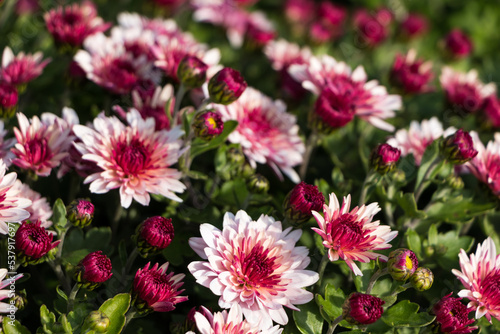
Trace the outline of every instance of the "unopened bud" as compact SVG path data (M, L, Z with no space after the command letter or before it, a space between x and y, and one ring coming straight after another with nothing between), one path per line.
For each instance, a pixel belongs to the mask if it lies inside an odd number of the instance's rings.
M469 133L459 129L453 134L444 139L441 143L441 153L445 156L448 161L454 164L462 164L470 160L475 157L479 152L473 148L473 141Z
M396 164L399 159L402 151L388 144L384 143L377 146L373 151L370 158L370 162L373 169L379 173L383 175L395 168Z
M239 72L231 68L226 67L221 70L214 75L210 80L208 84L208 89L210 98L212 102L220 104L226 105L230 104L238 99L243 93L247 87L247 84Z
M269 181L263 175L259 174L254 174L248 179L247 183L250 191L256 193L266 193L269 189Z
M142 257L146 257L157 253L169 246L174 237L174 228L172 223L172 219L168 218L168 219L161 216L155 216L147 219L139 226L137 234L137 248Z
M205 63L195 56L187 55L180 62L178 66L177 72L177 76L184 85L189 88L196 88L201 87L206 80L206 74L208 67Z
M224 128L224 124L219 114L213 111L205 111L197 114L196 115L193 120L192 125L196 137L200 138L206 141L208 141L220 135Z
M81 260L76 268L75 272L74 277L77 282L82 284L83 287L89 290L93 290L104 282L108 280L112 275L112 265L110 259L100 251L96 251L88 254L85 258Z
M84 321L82 329L82 333L86 333L88 331L94 331L97 333L106 333L110 323L110 320L108 316L102 312L98 310L89 313L88 317Z
M67 218L70 223L77 227L82 228L87 226L91 224L94 216L94 205L90 201L83 199L76 199L70 203L70 204L67 208Z
M398 249L391 252L388 259L387 265L389 273L394 280L399 281L405 281L413 275L418 267L418 261L415 253L410 250L406 249Z
M342 314L345 320L352 324L361 325L366 325L374 323L380 318L383 313L383 305L386 303L379 298L371 295L355 292L350 294L342 306Z
M321 211L325 202L324 195L319 190L317 186L306 184L305 182L301 182L292 189L287 195L283 204L284 214L286 218L294 224L300 224L308 220L312 217L312 211Z
M415 272L410 278L411 285L417 290L420 291L424 291L430 289L433 283L434 277L432 272L430 269L423 267L419 267Z

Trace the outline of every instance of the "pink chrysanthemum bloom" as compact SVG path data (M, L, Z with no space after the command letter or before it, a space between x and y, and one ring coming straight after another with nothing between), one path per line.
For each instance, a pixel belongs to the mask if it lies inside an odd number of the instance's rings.
M327 55L324 55L320 58L312 56L307 64L290 66L289 72L294 79L302 83L303 87L315 94L319 95L327 89L336 97L331 102L331 107L334 109L352 114L365 120L374 126L387 131L394 131L394 126L383 120L395 116L395 110L402 108L402 101L400 95L389 95L385 87L381 86L376 80L367 81L367 76L362 66L358 66L353 72L345 62L339 62Z
M337 261L339 258L344 260L355 275L361 276L363 275L361 271L354 261L366 263L372 260L379 258L383 261L387 261L387 256L376 253L373 251L387 249L393 246L389 244L397 235L398 231L391 231L390 227L386 225L380 225L380 221L372 221L374 216L381 210L377 203L373 203L353 208L350 212L351 199L350 195L344 198L342 206L340 206L336 195L332 192L329 197L329 205L324 205L323 209L324 217L316 211L312 211L313 215L318 223L319 228L311 228L323 238L323 244L328 250L328 256L331 261Z
M133 29L139 29L142 33L147 33L151 32L155 40L159 36L165 36L169 37L176 36L181 36L182 32L179 28L174 20L170 19L165 20L157 18L153 19L135 13L121 12L118 16L117 20L120 27L126 30Z
M209 261L196 261L189 264L188 268L199 284L209 288L215 294L219 296L219 307L228 308L235 304L239 304L248 322L261 328L271 328L273 320L283 326L289 321L283 306L299 311L295 304L304 304L312 300L313 294L302 288L313 285L319 278L318 273L304 269L310 264L307 248L295 246L303 231L290 228L283 230L280 222L269 216L263 215L255 222L245 211L238 211L236 215L225 213L222 231L209 224L202 224L200 228L202 238L190 238L189 243L191 247L199 256Z
M425 34L428 30L429 23L426 17L416 13L409 13L406 17L401 23L400 28L402 33L405 37L412 38Z
M179 127L169 130L155 131L155 122L153 118L143 119L137 110L133 109L126 114L129 126L126 126L115 117L106 117L102 112L93 122L94 129L80 125L75 125L73 130L82 143L75 143L76 148L82 153L82 158L94 162L102 170L87 177L83 183L91 183L90 188L91 193L106 193L112 189L120 188L121 205L127 209L130 205L133 199L143 205L148 205L150 200L150 193L162 195L176 201L183 201L174 192L184 192L185 186L179 180L183 173L169 166L176 163L184 151L180 149L183 142L179 139L183 134Z
M423 120L420 124L416 121L411 122L408 130L404 129L401 129L396 132L394 137L390 138L386 143L401 150L401 155L404 156L412 154L415 160L415 164L419 166L426 148L435 140L442 137L446 137L454 133L456 129L452 127L444 130L441 122L435 117L428 120Z
M497 255L495 244L489 236L483 243L478 245L476 252L468 257L465 251L462 248L459 256L461 271L453 269L452 272L461 282L465 288L457 294L461 297L469 298L470 302L467 306L476 309L475 318L478 319L484 316L491 322L491 316L500 321L500 290L498 284L500 280L500 254Z
M227 137L230 142L240 144L252 167L256 168L256 163L268 164L282 180L282 172L288 176L293 182L297 183L301 180L293 168L302 163L305 146L298 134L298 127L295 116L286 112L286 105L280 100L274 101L255 89L248 87L236 101L226 106L214 103L211 107L220 113L223 121L234 120L238 121L238 127Z
M200 334L280 334L284 330L277 326L267 329L262 329L253 326L245 320L244 321L242 310L238 304L233 304L229 311L224 310L221 312L217 312L213 314L206 308L202 306L200 311L194 314L196 325ZM185 334L195 334L192 330Z
M500 100L497 96L493 95L491 95L486 99L485 106L485 113L486 115L493 127L498 128L500 128Z
M46 59L42 61L43 55L40 51L34 54L26 54L22 52L15 56L10 47L5 47L2 57L2 62L0 72L1 81L15 86L24 85L38 77L42 72L44 68L50 61L50 59Z
M457 72L450 68L451 67L443 67L441 75L439 79L442 87L445 92L448 103L453 107L466 112L476 112L482 109L484 106L486 98L496 93L496 87L494 83L484 84L478 79L478 72L475 70L471 70L467 73Z
M472 42L468 36L464 32L459 29L455 28L446 36L445 41L445 46L447 51L453 56L458 58L462 58L467 56L473 51L473 46Z
M475 319L469 319L469 313L475 308L465 306L461 301L462 298L455 298L451 297L452 293L450 293L442 298L439 302L434 305L431 312L436 315L436 322L439 326L440 333L455 334L467 334L479 328L476 326L468 326L474 323Z
M47 228L52 225L52 221L50 219L53 213L52 209L49 203L46 198L41 196L41 194L31 189L27 184L23 184L20 180L16 180L13 186L14 190L15 189L19 192L19 196L30 200L33 203L24 209L30 213L29 219L32 221L40 221L43 228Z
M12 277L6 279L7 273L8 275L8 270L4 268L0 268L0 301L11 296L12 292L8 286L16 283L14 282L23 277L23 274L19 274ZM12 306L9 302L0 302L0 313L8 313L12 311L12 310L16 311L16 307L12 308L13 304Z
M102 18L97 16L97 10L94 4L90 1L84 1L80 5L76 3L65 7L61 6L44 14L44 18L46 23L47 28L54 38L59 43L65 43L74 46L81 46L85 38L97 32L103 32L111 26L111 23L105 23Z
M265 46L268 43L276 36L276 32L273 24L269 20L264 13L259 11L255 11L248 14L247 21L245 37L246 41L249 46L260 48Z
M9 131L5 129L5 125L3 121L4 120L0 120L0 160L1 158L7 167L11 165L12 160L15 156L11 149L14 145L16 141L16 139L15 138L11 138L7 139L5 138L8 132Z
M154 70L153 65L148 59L146 55L142 55L136 58L133 53L127 51L122 41L107 37L101 33L97 33L85 39L84 44L85 50L79 50L75 56L74 59L78 64L86 73L88 79L105 88L117 94L126 94L145 82L151 82L158 83L160 79L159 74Z
M23 196L15 185L17 174L13 172L8 174L6 174L7 167L4 162L0 159L0 234L8 234L8 223L21 222L29 218L30 214L26 209L32 204L31 200Z
M500 197L500 135L497 134L494 140L488 142L486 148L479 138L477 133L471 130L470 135L472 138L474 147L478 153L474 158L465 164L468 170L480 181L485 184L490 188L494 195Z
M397 55L390 74L390 78L393 85L402 89L406 93L411 94L428 92L433 90L430 83L434 76L432 72L432 61L424 62L420 59L417 59L417 55L415 49L411 49L406 56Z
M30 121L23 113L17 113L19 128L13 128L17 142L12 150L16 157L11 163L24 169L31 170L39 176L48 176L52 169L60 165L62 160L68 155L68 151L74 138L71 134L71 129L65 129L63 125L64 120L52 114L44 113L41 120L35 115Z
M388 26L392 20L392 13L388 10L383 8L378 10L373 14L369 13L366 9L359 9L354 15L353 20L357 30L362 40L367 46L373 47L383 42L388 37L389 31Z

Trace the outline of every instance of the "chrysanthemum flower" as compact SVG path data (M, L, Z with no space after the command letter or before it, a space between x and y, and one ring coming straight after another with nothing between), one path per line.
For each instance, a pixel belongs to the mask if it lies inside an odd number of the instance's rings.
M198 255L207 261L196 261L189 264L188 268L199 284L209 288L215 294L219 296L219 307L228 308L235 304L239 304L248 322L261 328L271 328L273 321L283 325L289 321L283 305L294 310L299 310L294 304L303 304L311 301L314 295L302 288L313 284L319 279L318 274L305 269L310 261L306 247L295 247L302 233L299 229L292 231L291 227L283 230L280 222L269 216L263 215L255 222L245 211L238 211L236 215L225 213L222 231L209 224L202 224L200 228L202 238L191 238L188 243Z
M359 9L354 15L353 21L364 43L369 46L373 47L381 43L388 37L389 31L388 26L392 20L392 16L389 10L383 8L378 10L373 14L368 13L367 9Z
M1 158L8 168L11 164L12 160L15 156L11 149L14 145L17 139L13 138L6 138L7 134L8 134L8 130L5 129L5 125L3 121L4 120L0 120L0 160Z
M500 277L500 254L497 255L495 244L489 236L483 243L478 245L476 252L468 257L465 251L462 248L459 256L461 271L454 269L451 271L458 278L465 288L458 293L459 297L464 297L470 300L468 307L476 309L475 318L478 319L484 316L491 322L491 316L500 321L500 291L499 287Z
M478 153L474 158L465 164L468 169L478 180L485 184L490 188L494 195L500 197L500 136L496 136L496 140L489 141L486 148L479 138L478 134L471 130L470 135L473 140L473 144Z
M23 277L23 274L19 274L15 276L5 279L7 275L8 271L7 269L1 267L0 272L0 300L2 300L9 297L12 293L10 289L3 289L5 288L12 284L16 284L14 282ZM10 303L4 302L0 302L0 313L8 313L13 310L13 309Z
M40 51L34 54L26 54L22 52L15 56L10 47L6 47L3 52L0 73L1 81L5 82L11 85L17 86L26 84L39 76L42 72L44 68L50 61L50 59L46 59L42 61L43 55Z
M494 83L484 84L478 78L478 72L475 70L470 70L469 72L465 73L455 71L448 66L443 67L441 75L439 79L442 87L445 92L447 101L451 106L467 113L476 112L484 108L486 98L496 93L496 87Z
M429 61L424 63L422 59L417 59L416 50L412 49L404 56L397 54L390 75L393 85L402 89L405 93L412 94L430 92L432 89L429 84L434 76L432 72L432 62Z
M224 310L221 312L217 312L213 314L206 308L202 306L200 311L195 313L194 317L199 333L204 334L278 334L282 333L283 329L280 329L278 325L268 329L262 329L253 326L245 320L244 321L242 310L238 304L233 304L229 311ZM194 332L190 331L185 334L194 334Z
M180 138L183 133L178 126L170 131L163 130L155 132L155 122L153 118L143 119L137 110L133 109L127 114L128 127L126 126L115 117L106 117L102 112L93 122L94 129L77 124L73 129L82 142L74 144L82 154L83 159L94 162L102 170L87 177L83 183L91 183L90 191L94 193L106 193L112 189L120 188L121 205L128 209L133 199L144 205L148 205L150 200L150 193L159 194L176 201L183 201L173 192L183 192L185 187L179 180L182 174L177 170L169 167L177 162L183 152Z
M416 37L423 34L427 32L428 28L428 21L425 16L420 15L415 13L409 13L406 17L401 23L400 28L402 33L405 37L412 38Z
M68 151L74 138L71 134L71 130L64 126L64 120L52 114L46 113L42 114L42 120L35 116L30 120L22 113L17 113L19 128L13 128L17 142L12 150L16 157L11 163L24 169L31 170L39 176L48 176L52 169L60 165L62 160L68 155Z
M324 205L323 209L324 217L316 211L313 211L313 215L318 222L319 228L311 228L323 238L323 244L328 250L328 256L331 261L337 261L339 258L344 260L351 270L357 275L361 276L363 275L361 271L354 261L359 261L365 263L378 258L387 262L387 256L375 253L376 250L388 249L393 246L389 242L393 240L397 235L398 231L391 231L389 226L384 225L380 225L380 221L372 221L375 214L381 210L377 203L373 203L353 208L350 212L351 196L344 197L342 206L340 206L336 195L332 192L329 197L329 205Z
M445 40L445 44L446 50L452 55L458 58L462 58L468 56L471 52L473 48L472 42L468 36L463 32L459 29L455 28L446 36Z
M30 214L26 209L32 204L31 200L22 195L15 185L17 174L13 172L8 174L6 172L7 167L4 162L0 159L0 234L8 234L8 227L7 223L20 222L29 218Z
M472 319L469 319L469 314L474 308L466 306L459 301L463 298L455 298L451 297L452 293L450 293L442 298L440 301L433 306L432 311L436 316L436 323L439 324L439 329L441 333L458 334L464 334L469 333L478 328L477 326L468 326L476 320Z
M367 76L362 66L358 66L353 72L345 62L338 62L333 58L327 55L320 57L311 57L308 64L290 66L289 72L293 78L302 83L303 87L317 95L328 89L332 96L328 99L330 102L330 108L339 112L351 114L365 120L374 126L387 131L394 131L394 127L383 120L395 116L395 110L400 109L402 105L402 101L400 95L389 95L385 87L379 85L376 80L367 81Z
M42 226L40 221L29 222L31 221L24 221L16 232L15 238L16 256L19 263L25 266L29 264L37 264L45 260L45 256L48 252L57 247L60 242L60 240L53 242L54 233L50 233Z
M89 290L93 290L94 289L109 279L112 275L112 264L110 259L99 250L88 254L80 261L75 270L74 279L84 287Z
M485 106L485 113L486 115L493 127L498 128L500 128L500 99L496 96L495 95L491 95L486 99Z
M404 129L398 130L393 137L388 140L386 143L401 150L401 155L404 156L412 154L415 160L416 166L420 165L425 149L437 139L442 137L446 137L454 133L457 129L451 127L443 131L442 123L435 117L428 120L423 120L420 124L416 121L411 122L408 130Z
M97 32L103 32L111 26L111 23L105 23L102 18L98 17L95 5L90 1L85 1L80 5L76 3L65 7L61 6L44 14L44 18L47 28L57 42L64 43L74 46L81 46L85 38Z
M289 177L293 182L297 183L301 180L293 168L302 162L305 149L304 143L298 134L298 129L295 116L286 112L286 105L280 100L274 101L257 90L248 86L238 100L227 106L215 104L210 107L220 112L223 121L234 120L238 121L238 127L227 137L230 142L240 144L252 167L256 168L257 163L267 164L272 167L276 174L283 180L281 171Z
M19 180L16 180L12 188L19 192L18 193L20 197L25 198L31 201L31 205L28 206L24 209L29 212L29 219L32 221L40 221L43 228L47 228L52 225L52 221L49 220L53 213L52 209L49 203L46 198L41 196L41 194L31 189L28 185L23 183Z

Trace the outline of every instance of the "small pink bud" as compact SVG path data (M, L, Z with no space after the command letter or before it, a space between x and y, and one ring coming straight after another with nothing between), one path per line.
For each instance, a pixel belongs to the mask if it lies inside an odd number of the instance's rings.
M110 260L107 256L102 254L102 251L97 251L88 254L85 258L80 261L76 269L74 277L77 282L82 283L83 286L89 290L93 290L98 286L109 279L112 275L111 271L112 269L112 265Z
M174 237L174 228L170 218L166 218L159 216L155 216L147 219L138 227L137 246L140 254L145 257L151 254L154 254L166 248L170 244Z
M387 266L389 273L395 281L405 281L411 277L414 273L418 267L418 261L415 253L410 250L406 249L398 249L391 252L388 259Z
M456 164L463 164L468 161L475 157L479 152L473 148L473 141L469 133L459 129L454 134L449 136L442 141L441 148L442 153L451 163Z
M370 162L372 167L378 172L383 175L390 171L391 171L395 168L396 164L399 159L401 154L401 150L392 146L388 144L384 143L377 146L374 150L371 155Z
M464 34L460 29L454 29L446 36L445 40L446 50L450 52L454 56L458 58L462 58L467 56L471 53L473 46L471 41L468 36Z
M312 211L321 211L325 202L324 195L319 190L317 186L311 185L304 182L301 182L292 189L287 195L284 201L283 206L285 217L294 224L300 224L308 220L312 217Z
M383 312L382 306L386 303L379 298L371 295L354 292L345 301L342 307L343 311L343 316L345 320L353 324L362 325L366 325L374 323L382 316Z
M94 205L89 201L82 199L76 199L68 206L67 211L67 218L74 226L82 228L91 224L94 214Z
M243 93L247 87L247 84L239 72L231 68L226 67L221 70L214 75L210 80L208 84L209 95L212 102L226 105L230 104L238 99Z
M194 118L192 125L196 137L200 138L204 140L208 141L220 135L224 128L224 124L222 120L220 115L216 112L212 111L206 111L198 113Z
M16 230L15 243L17 253L17 257L21 265L25 266L29 264L37 264L42 262L45 260L44 256L51 250L55 248L61 241L52 242L53 238L53 234L49 233L46 229L41 226L41 221L37 221L33 223L26 221Z

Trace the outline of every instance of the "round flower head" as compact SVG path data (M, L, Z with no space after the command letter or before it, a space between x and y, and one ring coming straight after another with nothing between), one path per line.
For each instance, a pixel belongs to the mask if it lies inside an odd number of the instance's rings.
M102 251L97 251L88 254L85 258L80 261L78 265L74 276L76 281L80 283L89 290L93 290L101 284L109 279L112 275L111 271L112 269L112 265L110 260L107 256L102 254Z
M387 38L388 34L388 26L392 19L392 17L389 11L384 9L380 9L373 15L369 14L366 9L361 9L356 12L353 19L355 25L361 38L361 41L368 46L373 47L381 43Z
M44 68L50 61L49 59L42 61L43 55L40 51L34 54L24 54L24 52L20 52L16 57L10 48L6 47L3 52L0 73L1 81L14 86L24 85L41 75Z
M381 174L383 175L395 168L396 164L399 159L401 154L401 150L397 148L393 147L388 144L379 144L372 153L370 159L370 163L373 168Z
M430 289L432 285L434 280L434 276L432 271L430 269L423 267L418 267L415 271L413 275L410 276L410 282L413 288L419 291L424 291Z
M52 242L53 234L49 233L45 228L41 226L41 222L39 221L32 223L26 221L17 230L15 238L15 244L19 263L25 266L29 264L37 264L43 262L44 257L47 253L58 245L61 241Z
M454 134L449 136L443 140L441 146L441 150L443 154L451 163L456 164L462 164L470 160L475 157L479 152L473 148L473 141L469 133L459 129Z
M211 111L205 111L196 114L193 120L192 126L196 137L200 138L204 140L208 141L220 135L224 129L224 125L220 115L218 113Z
M82 228L91 224L94 216L94 205L90 201L83 199L76 199L70 203L67 209L67 215L68 221L75 226Z
M323 208L324 218L318 211L313 211L313 215L318 223L319 228L311 228L323 238L323 244L328 250L328 256L331 261L337 261L339 258L344 260L351 270L357 275L361 276L363 275L361 271L354 261L367 262L374 259L379 258L384 261L388 261L386 256L373 252L377 250L387 249L391 247L390 243L397 235L398 231L391 231L389 226L380 225L380 221L372 221L374 215L381 210L377 203L372 203L367 206L356 207L349 211L351 203L351 196L344 197L343 205L340 206L336 195L332 192L329 197L329 205L324 204Z
M238 99L243 93L247 87L247 84L239 72L231 68L226 67L221 70L214 75L210 80L208 84L208 90L210 97L211 101L215 103L227 105L232 103Z
M176 304L182 302L187 301L189 297L183 296L178 296L185 290L179 290L183 284L182 280L186 275L180 274L166 273L169 263L167 262L159 268L157 262L152 268L148 262L145 267L137 271L134 279L132 295L132 303L140 313L149 313L154 311L159 312L169 312L175 309Z
M446 49L449 53L455 57L460 58L465 57L471 53L473 46L471 41L468 36L463 33L460 29L454 29L445 37L445 45Z
M225 310L221 312L217 312L213 314L205 307L201 307L200 311L195 313L194 316L197 328L200 334L278 334L282 333L283 329L280 329L278 325L268 329L261 329L250 324L243 318L243 314L241 308L238 304L234 304L230 309L229 312ZM186 333L187 334L194 334L193 330Z
M299 129L295 116L286 112L286 105L280 100L273 101L258 90L251 88L247 88L240 98L235 102L227 106L216 104L209 106L220 113L223 121L234 120L238 121L238 127L229 135L228 139L231 143L240 144L251 165L255 170L257 163L268 164L281 179L283 179L281 172L287 175L293 182L298 183L300 178L293 168L302 162L305 149L304 143L298 134Z
M386 303L379 298L371 295L354 292L345 301L342 307L344 319L351 323L359 325L367 325L375 322L383 315L383 305Z
M317 186L311 185L304 182L301 182L293 188L287 195L283 204L284 213L286 218L295 224L299 224L309 220L312 215L312 210L316 211L321 210L325 202L324 195L319 190Z
M500 254L497 254L495 244L489 236L483 243L478 245L476 252L468 257L463 248L459 255L461 271L454 269L451 271L460 281L465 288L457 294L470 300L468 307L476 310L474 318L478 319L484 316L491 322L491 316L500 321L500 290L499 286L500 278Z
M153 254L166 248L171 242L174 236L174 228L172 223L172 219L168 219L160 216L155 216L147 219L138 227L137 246L140 254L144 257L148 256L149 254Z
M177 73L178 78L186 87L191 88L196 88L201 86L206 80L206 73L208 66L195 56L187 55L180 62L178 66Z
M143 205L148 205L150 200L150 193L159 194L176 201L183 201L173 193L182 191L186 188L179 180L181 172L169 167L177 162L183 152L181 149L182 141L178 139L182 136L183 132L177 127L169 131L165 130L155 131L155 122L153 118L143 119L137 110L133 109L127 114L128 127L126 126L115 117L107 117L102 113L93 121L94 129L80 125L75 125L73 130L82 142L74 144L82 154L83 159L95 162L102 170L90 175L85 179L84 183L91 183L90 191L94 193L105 193L112 189L120 188L121 205L127 209L130 205L133 199Z
M418 261L415 253L410 250L406 249L398 249L391 252L388 259L387 266L389 273L394 280L401 281L405 281L413 275L418 267Z
M416 37L425 33L428 29L428 21L425 17L418 14L413 13L409 13L409 14L400 25L401 30L404 36L411 38Z
M469 314L473 309L472 307L469 308L459 301L463 298L451 298L452 292L444 297L437 303L433 306L432 311L436 316L436 321L439 325L440 332L452 334L464 334L469 333L478 328L477 326L468 326L476 320L468 318Z
M410 94L423 93L433 90L429 85L434 76L431 70L433 66L431 62L424 62L421 60L416 58L416 51L412 48L406 56L397 55L390 74L390 79L394 86L402 89L405 93Z
M318 274L305 269L310 261L306 247L295 247L302 233L299 229L292 231L292 227L282 230L281 222L263 214L256 222L252 220L245 211L238 211L236 215L225 213L222 231L209 224L202 224L200 228L202 238L191 238L188 243L198 255L207 261L197 261L189 264L188 268L199 284L209 288L215 294L219 296L219 307L228 308L238 303L247 321L253 325L271 329L273 321L285 325L289 321L284 306L294 310L299 310L294 304L304 304L312 300L313 294L302 288L313 284L319 279Z

